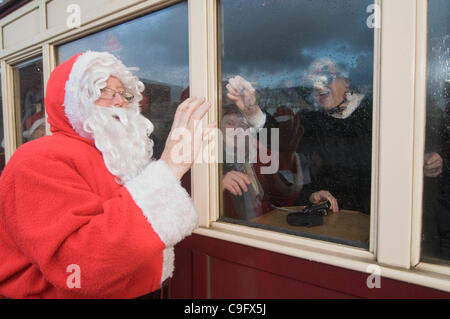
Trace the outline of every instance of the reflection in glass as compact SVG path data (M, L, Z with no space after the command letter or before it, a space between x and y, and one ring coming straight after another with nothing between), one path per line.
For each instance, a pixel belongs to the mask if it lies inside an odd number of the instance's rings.
M437 263L450 263L450 257L450 36L449 32L450 28L449 20L450 2L446 0L429 0L428 49L427 111L426 118L426 135L424 161L423 217L422 232L422 260Z
M45 135L45 118L44 95L43 81L42 62L42 58L41 57L28 61L14 67L14 80L15 84L14 88L16 100L16 125L17 129L16 133L17 145L39 138Z
M154 141L153 158L159 158L164 148L165 142L169 133L177 106L184 100L189 97L189 62L188 29L188 11L187 0L180 3L127 22L118 25L69 43L57 47L57 60L58 64L63 62L75 54L89 50L96 51L107 51L120 58L125 65L139 68L135 73L145 86L141 108L143 115L150 119L154 126L154 130L150 138ZM182 184L190 191L190 173L183 177Z
M223 208L220 220L368 248L369 243L371 179L373 55L373 30L367 24L367 9L374 1L353 0L349 1L333 0L308 1L288 0L221 0L221 11L222 130L224 145L224 163L222 167ZM303 207L330 202L330 209L301 215L299 224L294 225L286 218L290 213L301 211ZM263 169L270 166L278 169L264 173Z

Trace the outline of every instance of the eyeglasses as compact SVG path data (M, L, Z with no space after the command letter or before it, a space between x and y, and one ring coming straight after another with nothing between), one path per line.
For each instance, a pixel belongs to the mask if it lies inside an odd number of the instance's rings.
M110 88L104 88L100 90L101 92L101 98L110 100L114 99L116 94L118 94L128 102L130 102L134 99L134 95L127 91L116 91Z

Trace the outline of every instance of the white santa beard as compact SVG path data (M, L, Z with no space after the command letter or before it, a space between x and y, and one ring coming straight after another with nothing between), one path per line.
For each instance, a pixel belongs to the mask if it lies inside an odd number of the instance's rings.
M113 175L117 177L119 183L123 184L139 174L149 163L153 154L153 142L149 137L153 129L153 125L148 119L141 115L136 108L101 107L93 104L91 113L84 123L84 129L93 135L96 146L102 153L106 167Z

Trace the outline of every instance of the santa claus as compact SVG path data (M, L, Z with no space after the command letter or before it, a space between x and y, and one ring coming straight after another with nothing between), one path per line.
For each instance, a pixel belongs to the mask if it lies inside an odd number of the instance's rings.
M58 66L52 73L48 82L45 101L51 135L24 144L12 156L0 179L0 297L15 298L133 298L150 294L154 297L174 271L174 245L190 234L196 228L198 217L189 196L178 181L190 167L199 149L194 147L189 161L178 161L171 156L178 141L170 138L178 128L194 132L211 105L202 98L189 98L178 107L170 134L160 160L152 159L152 142L149 137L153 129L152 123L138 112L144 86L123 63L109 53L89 51L75 56ZM201 140L215 124L211 124L203 135L190 134ZM202 145L194 140L192 145Z

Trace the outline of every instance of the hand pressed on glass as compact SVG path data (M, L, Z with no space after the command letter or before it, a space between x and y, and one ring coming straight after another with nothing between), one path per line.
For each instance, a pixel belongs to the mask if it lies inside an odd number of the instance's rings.
M229 98L234 102L239 109L247 118L251 118L257 114L261 110L257 104L256 92L252 85L245 79L238 75L230 79L226 87L228 91L227 96Z
M212 105L206 101L204 97L192 97L187 99L179 105L175 114L173 123L163 152L161 158L169 167L175 175L179 179L189 170L200 151L203 139L216 127L216 123L211 123L202 133L201 121ZM176 158L175 149L177 145L183 145L190 147L189 158L180 161L179 158Z

